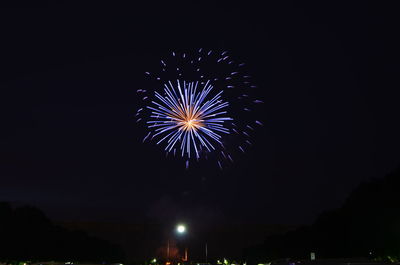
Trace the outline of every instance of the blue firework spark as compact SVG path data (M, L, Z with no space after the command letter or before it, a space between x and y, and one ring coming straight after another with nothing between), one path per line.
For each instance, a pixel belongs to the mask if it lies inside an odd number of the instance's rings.
M154 93L157 100L152 100L152 106L146 107L151 110L151 116L152 120L147 121L148 127L154 131L153 137L161 136L157 143L166 142L165 151L170 152L179 146L182 157L186 156L191 159L191 154L195 153L196 159L200 158L199 152L203 147L209 152L216 150L214 142L222 146L221 134L229 134L229 129L224 127L224 123L233 119L225 116L227 112L225 109L229 104L221 99L222 91L211 97L209 95L213 88L209 80L204 84L202 88L199 88L199 82L180 82L178 79L175 86L170 82L164 86L164 96L157 92Z
M200 49L195 51L178 53L174 52L162 60L160 71L145 72L150 82L147 88L137 90L144 104L136 113L137 122L144 122L149 131L142 141L153 140L165 150L167 155L172 152L175 156L177 152L186 160L186 168L192 158L198 160L212 158L221 169L226 162L233 162L233 158L236 154L245 153L252 144L252 139L256 126L262 126L261 122L256 119L257 106L264 101L252 97L251 94L258 88L254 84L251 77L245 70L245 63L235 62L226 51L222 52Z

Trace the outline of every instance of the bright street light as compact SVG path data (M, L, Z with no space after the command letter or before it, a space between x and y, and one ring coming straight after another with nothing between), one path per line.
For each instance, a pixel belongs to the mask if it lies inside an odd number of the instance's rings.
M179 234L182 234L186 232L186 227L185 226L181 224L182 225L178 225L176 229Z

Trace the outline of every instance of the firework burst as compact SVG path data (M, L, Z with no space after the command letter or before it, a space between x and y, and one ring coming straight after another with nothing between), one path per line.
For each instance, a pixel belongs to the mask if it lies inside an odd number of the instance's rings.
M193 53L177 53L173 52L171 57L161 61L161 69L158 73L154 72L146 72L146 74L153 83L148 87L156 87L153 92L143 88L137 90L145 104L136 112L137 122L144 122L149 131L142 141L155 140L158 145L162 145L167 154L173 153L175 157L177 151L186 161L187 168L191 159L213 158L222 170L223 161L233 162L232 156L239 152L244 153L248 147L252 145L250 139L255 127L263 124L259 120L254 120L255 112L254 106L260 104L262 100L254 99L249 95L256 87L251 81L251 77L244 72L244 63L237 63L230 59L226 52L205 51L201 49Z
M203 147L209 152L215 149L212 141L222 145L221 138L221 134L228 134L229 130L223 126L224 122L232 120L231 118L222 116L228 112L224 110L229 104L221 100L222 91L207 101L207 99L213 87L208 80L202 89L198 92L198 82L192 82L186 83L184 80L182 86L178 79L176 86L169 82L164 86L165 97L155 91L155 96L158 101L152 101L153 106L146 107L151 110L151 118L156 120L147 121L148 129L154 129L154 133L153 137L163 136L157 143L167 142L165 149L166 152L176 151L176 147L180 144L181 155L191 158L191 153L195 152L196 158L200 158L199 152Z

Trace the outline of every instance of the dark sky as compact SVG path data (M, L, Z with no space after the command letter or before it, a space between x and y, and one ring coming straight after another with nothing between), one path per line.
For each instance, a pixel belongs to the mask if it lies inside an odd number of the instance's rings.
M342 4L313 2L303 3L281 1L277 4L260 5L206 4L199 1L194 4L110 7L106 6L57 6L27 9L11 8L0 11L0 98L1 102L0 165L0 200L37 205L56 220L101 220L132 222L139 220L199 220L203 222L310 223L322 211L338 207L354 187L364 180L385 175L396 167L400 160L398 79L400 70L396 35L398 31L395 9L389 6L374 6L366 1ZM262 117L265 125L253 140L257 145L223 172L213 167L194 167L186 171L181 160L165 159L165 155L155 146L142 144L144 130L133 121L138 101L136 90L144 86L143 73L156 65L163 54L175 50L181 51L202 47L225 49L246 62L259 87L257 92L265 102Z

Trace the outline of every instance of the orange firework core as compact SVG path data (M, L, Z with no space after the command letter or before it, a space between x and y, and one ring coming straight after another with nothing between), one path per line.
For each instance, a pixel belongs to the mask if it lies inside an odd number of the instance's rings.
M183 121L184 126L183 124L183 129L188 131L192 130L196 130L198 127L202 125L201 122L200 122L195 119L191 118L188 118Z
M191 105L188 109L184 109L180 108L179 111L179 116L178 114L176 118L177 118L178 122L181 126L181 129L188 131L196 130L200 127L203 126L200 116L201 116L199 112L193 113L193 109Z
M178 107L178 112L176 113L172 116L175 120L180 129L187 131L195 131L200 127L204 126L201 115L202 113L197 111L195 112L194 113L193 106L190 106L187 108Z

